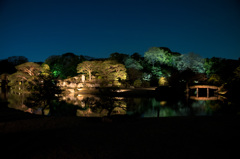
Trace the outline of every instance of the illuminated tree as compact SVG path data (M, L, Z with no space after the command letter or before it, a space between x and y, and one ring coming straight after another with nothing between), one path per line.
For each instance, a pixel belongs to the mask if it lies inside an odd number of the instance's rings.
M160 77L159 80L159 84L160 86L164 86L168 84L168 82L166 78L164 77Z
M127 76L126 69L124 65L116 62L116 61L111 60L107 60L101 63L101 67L99 67L99 73L104 79L109 80L119 80L117 79L125 80Z
M215 74L212 74L210 78L208 80L209 83L215 85L219 85L223 82L222 81L219 75Z
M85 59L82 55L78 56L72 53L66 53L62 55L56 55L48 57L45 61L45 63L49 65L50 69L54 76L55 77L59 77L62 79L69 78L67 77L72 77L77 75L77 71L76 68L78 64L85 60Z
M205 72L204 65L204 59L199 56L199 55L192 53L187 53L189 54L184 54L178 57L177 60L179 62L176 62L176 66L178 70L182 71L188 69L188 68L197 73L203 73Z
M28 74L30 76L36 76L40 73L41 67L39 64L31 62L29 62L16 66L17 71L18 71Z
M163 47L154 47L150 48L146 53L145 51L144 58L146 61L154 66L156 62L157 63L164 64L171 66L175 63L175 57L179 56L179 53L172 53L170 49Z
M85 61L83 62L79 64L78 63L77 69L77 73L85 73L89 75L89 81L93 80L92 79L92 72L96 71L94 72L98 71L96 70L100 67L100 63L102 62L96 61Z
M50 74L50 68L48 64L43 63L41 66L41 74L45 76L51 75Z
M143 68L139 62L134 59L130 57L129 57L127 58L126 58L124 63L126 68L133 68L138 70L142 70Z
M152 67L152 74L158 78L162 76L163 76L163 75L162 71L160 67Z
M9 76L9 81L10 79L9 85L19 90L27 90L25 89L30 88L30 89L32 88L28 86L32 83L35 83L35 79L37 79L37 77L40 73L41 69L41 66L38 64L31 62L29 62L16 66L17 72Z

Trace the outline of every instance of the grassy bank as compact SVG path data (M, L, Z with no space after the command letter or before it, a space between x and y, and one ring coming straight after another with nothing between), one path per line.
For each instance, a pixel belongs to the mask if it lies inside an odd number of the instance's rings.
M96 118L60 117L55 117L29 116L22 112L17 119L5 120L0 121L0 138L2 147L1 149L2 155L8 158L83 158L136 158L215 158L219 157L230 158L236 154L239 143L240 125L240 120L239 116L212 117L183 117L161 118L146 118L114 117L110 119Z

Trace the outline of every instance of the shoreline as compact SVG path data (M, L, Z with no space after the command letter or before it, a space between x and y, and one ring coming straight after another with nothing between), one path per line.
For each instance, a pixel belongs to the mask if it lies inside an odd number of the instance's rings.
M134 158L155 158L160 155L163 158L205 158L206 156L214 158L219 157L230 158L237 155L237 151L233 148L238 144L240 129L239 123L240 121L240 116L229 117L180 117L154 118L148 118L126 119L122 118L114 119L110 122L104 121L100 118L55 117L47 117L6 122L4 123L0 122L0 139L3 146L2 151L4 156L8 156L8 158L15 158L19 157L36 159L45 158L85 158L87 159L98 158L102 159L136 157Z

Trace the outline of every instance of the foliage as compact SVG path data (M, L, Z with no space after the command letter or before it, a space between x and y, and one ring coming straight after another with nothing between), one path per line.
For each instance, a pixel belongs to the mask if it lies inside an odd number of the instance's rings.
M48 64L43 63L41 66L42 70L41 68L41 74L45 76L51 75L50 74L50 68Z
M139 62L134 59L130 57L129 57L125 59L124 63L126 68L133 68L138 70L142 70L143 68Z
M79 64L78 63L77 69L77 73L84 73L88 74L89 78L89 81L93 80L92 79L92 74L95 70L95 73L100 66L100 62L98 61L85 61L83 62Z
M107 60L103 62L102 61L100 68L99 66L98 73L106 80L125 80L127 78L126 69L124 65L116 62L116 61L111 60Z
M235 77L236 79L240 80L240 66L238 66L234 71Z
M142 83L143 82L139 79L138 79L136 80L135 80L133 84L135 88L140 87L141 87Z
M170 49L162 47L154 47L150 48L146 53L145 51L144 57L147 62L152 64L153 66L157 63L164 64L171 66L175 63L175 57L179 56L179 54L177 53L172 53Z
M142 77L142 72L141 71L134 68L131 68L127 69L128 80L129 80L131 84L135 81L135 80L143 78Z
M166 86L168 83L167 79L165 78L167 77L160 77L159 80L158 84L159 82L159 86Z
M209 85L210 84L217 85L221 85L222 81L219 75L215 74L212 74L210 78L208 80Z
M193 71L197 73L203 73L205 72L204 65L204 59L202 58L198 55L194 53L187 53L189 54L184 54L178 57L176 61L177 61L176 64L176 68L177 66L178 70L182 71L187 69L191 69Z
M26 57L22 56L10 56L12 57L8 57L8 62L14 65L15 66L28 62L28 59Z
M162 76L163 74L160 67L152 67L152 74L158 78Z
M41 69L41 66L38 64L32 62L29 62L16 66L17 72L9 76L9 81L10 79L9 86L10 86L14 89L22 90L27 91L29 89L31 89L30 85L32 84L30 83L35 83L35 80L40 73Z
M120 53L115 52L117 53L114 53L110 54L110 56L109 60L116 61L117 63L124 64L125 59L129 57L129 55Z
M31 62L26 62L28 63L24 63L20 65L16 66L17 71L23 72L24 73L30 76L36 76L40 73L41 69L41 66L39 64Z
M139 62L142 61L143 58L142 57L139 53L135 53L130 56L130 57L135 60Z
M49 57L45 60L45 64L48 64L52 73L53 73L54 77L59 77L62 79L64 79L68 77L72 77L77 75L77 71L76 68L79 63L85 60L85 59L82 55L78 56L72 53L66 53L62 55L54 55Z
M149 74L145 72L142 74L142 79L145 81L150 81L152 76L152 74Z
M8 60L4 59L6 60L0 60L0 74L6 73L11 74L15 72L16 72L16 68L15 67L12 63L8 62Z
M51 107L52 101L60 99L59 98L59 96L61 93L62 92L59 86L57 86L57 79L52 75L51 74L47 76L39 74L36 79L35 77L35 82L31 84L31 86L33 89L31 92L31 96L29 96L26 105L29 106L27 107L42 108L42 113L47 106Z

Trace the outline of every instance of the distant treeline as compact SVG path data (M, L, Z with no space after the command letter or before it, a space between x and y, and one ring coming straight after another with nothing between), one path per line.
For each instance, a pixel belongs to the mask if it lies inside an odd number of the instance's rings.
M39 65L48 65L51 73L57 78L64 79L76 76L83 72L88 77L90 72L79 68L81 63L81 68L84 67L84 61L89 61L96 64L101 64L95 62L97 61L104 62L104 67L108 64L107 68L112 69L113 65L120 64L124 66L126 70L126 78L118 77L118 82L127 83L130 85L135 85L140 87L144 85L150 86L165 85L169 85L175 87L185 87L186 83L201 83L217 85L224 85L225 89L232 90L238 89L240 78L240 60L234 60L214 57L205 59L194 53L182 54L176 52L172 52L169 48L163 47L152 47L142 56L138 53L134 53L130 55L122 53L114 53L110 54L110 57L102 59L70 53L66 53L61 55L54 55L49 57L43 62L38 62ZM10 75L18 71L16 66L18 66L29 61L25 56L13 56L0 61L0 74L8 74ZM102 73L94 67L90 74L100 79L104 78Z

